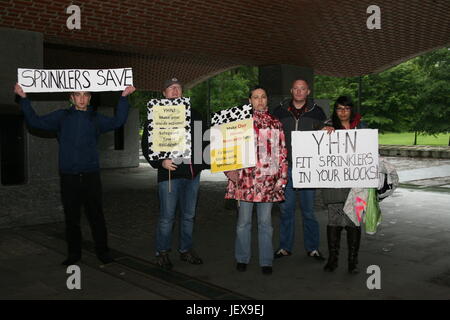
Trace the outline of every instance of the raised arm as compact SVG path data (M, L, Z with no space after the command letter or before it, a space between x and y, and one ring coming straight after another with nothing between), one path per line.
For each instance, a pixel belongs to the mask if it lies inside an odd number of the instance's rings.
M31 101L27 98L26 94L18 83L16 83L14 90L15 93L21 97L20 102L21 110L23 111L26 121L28 125L34 128L50 131L57 131L59 128L61 117L63 114L64 110L58 110L42 116L38 116L35 112L31 105Z
M132 93L136 90L134 86L128 86L122 93L118 103L116 113L114 117L109 117L102 115L98 114L100 132L103 133L109 131L114 130L120 127L125 123L127 119L130 106L128 102L127 96Z

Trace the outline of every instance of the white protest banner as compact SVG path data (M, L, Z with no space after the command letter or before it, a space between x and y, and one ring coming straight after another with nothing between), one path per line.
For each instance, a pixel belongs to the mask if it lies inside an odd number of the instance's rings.
M254 134L252 112L252 105L243 105L245 106L236 107L220 111L213 114L212 119L210 152L211 156L211 173L240 169L250 167L254 167L256 164L255 139Z
M133 79L132 68L110 69L62 69L58 70L42 69L30 69L18 68L18 83L26 93L53 92L62 92L85 91L93 92L108 91L122 91L128 86L133 86Z
M148 126L149 152L149 157L153 160L164 159L191 158L191 128L190 121L191 115L190 102L190 98L183 97L175 99L151 99L147 104L148 118L149 122Z
M348 188L357 187L361 188L378 187L378 169L379 165L378 161L378 130L374 129L360 129L358 130L336 130L333 134L328 134L327 131L296 131L292 132L292 172L293 186L296 188Z

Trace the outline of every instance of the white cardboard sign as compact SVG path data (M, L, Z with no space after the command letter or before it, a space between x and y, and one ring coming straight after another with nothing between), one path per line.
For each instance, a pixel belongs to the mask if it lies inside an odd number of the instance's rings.
M243 105L219 111L213 114L212 119L210 152L211 160L211 172L213 173L234 170L256 166L255 137L251 105Z
M165 159L191 158L191 111L190 98L186 97L173 99L151 99L147 104L148 127L149 151L149 156L152 160Z
M378 130L374 129L361 129L357 130L337 130L330 135L325 130L317 131L292 131L292 176L294 188L351 188L356 187L361 188L378 187Z
M95 92L106 91L122 91L128 86L133 86L133 79L132 68L110 69L60 69L56 70L44 69L30 69L18 68L18 83L26 93L53 92L62 92L85 91Z

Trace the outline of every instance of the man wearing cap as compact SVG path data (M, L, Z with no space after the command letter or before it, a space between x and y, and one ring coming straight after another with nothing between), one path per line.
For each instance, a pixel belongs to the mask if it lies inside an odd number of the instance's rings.
M142 151L144 156L153 168L158 170L157 176L160 207L160 213L156 233L156 250L157 264L161 267L169 270L174 266L168 256L171 250L172 238L172 231L175 219L177 208L177 204L180 214L180 234L178 250L180 254L180 260L193 264L201 264L204 262L193 249L193 230L196 211L197 200L201 171L208 167L200 155L200 159L194 158L195 144L202 144L203 151L203 133L206 128L206 124L202 120L198 112L191 108L191 139L192 143L191 148L193 155L191 159L184 159L182 163L176 164L170 159L161 159L157 161L152 161L149 157L148 120L144 125L142 140ZM166 99L182 98L183 90L181 82L175 77L165 81L162 93ZM195 123L202 125L202 136L196 135L194 128ZM169 182L171 185L169 193Z
M84 91L70 93L71 108L58 110L42 116L38 116L33 109L29 100L20 85L16 84L14 92L21 97L20 104L27 123L31 127L57 133L59 145L59 164L61 195L64 210L66 227L66 238L68 250L68 257L62 264L67 266L75 264L81 259L82 249L82 238L80 225L81 215L81 209L83 205L91 228L97 256L102 263L109 263L113 261L107 243L107 231L102 206L102 193L98 152L96 146L100 134L121 127L126 121L128 115L129 105L126 97L135 91L135 87L129 86L123 91L117 106L117 114L113 117L107 117L96 112L90 104L91 93Z

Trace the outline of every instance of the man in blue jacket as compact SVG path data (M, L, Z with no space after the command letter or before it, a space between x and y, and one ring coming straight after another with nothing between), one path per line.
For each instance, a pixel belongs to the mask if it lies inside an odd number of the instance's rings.
M27 123L30 127L49 131L56 132L59 144L59 168L61 193L64 210L66 226L66 239L68 247L68 257L62 264L66 266L76 264L81 258L81 245L82 241L80 224L81 216L81 207L84 206L86 215L91 227L97 256L102 263L109 263L113 261L107 243L107 234L106 225L102 208L102 193L97 142L100 134L121 127L127 120L129 105L126 97L135 91L135 87L129 86L123 91L118 103L116 115L112 118L99 114L89 105L91 94L85 91L71 93L70 98L72 105L69 109L61 109L39 117L33 109L29 100L20 85L16 84L14 92L21 97L20 104Z

